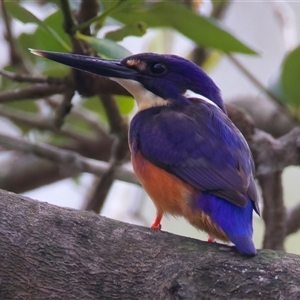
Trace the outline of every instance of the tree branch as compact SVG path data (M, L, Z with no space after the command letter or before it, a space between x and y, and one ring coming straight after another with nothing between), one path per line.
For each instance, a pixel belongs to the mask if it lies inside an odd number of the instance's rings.
M62 11L63 15L64 23L63 22L64 31L71 36L72 36L72 29L75 25L75 24L71 10L68 0L60 0L60 4Z
M255 133L252 137L251 141L248 141L256 162L256 176L264 175L272 173L276 173L278 171L282 171L285 167L293 165L299 165L300 161L300 126L296 127L287 134L278 139L274 139L273 137L266 133L258 129L255 130Z
M128 134L128 125L125 121L120 112L116 102L112 96L106 95L101 95L100 98L106 113L110 127L110 132L116 136L113 146L110 159L110 165L109 169L105 172L96 184L93 191L91 195L87 201L85 201L86 205L86 210L92 210L96 212L96 213L100 213L105 202L108 193L115 179L115 175L118 169L118 166L121 165L125 158L129 159Z
M10 58L12 65L20 65L23 69L27 71L19 52L18 51L18 47L16 47L16 42L11 29L11 20L6 10L4 0L0 0L2 14L4 22L6 32L5 32L4 36L7 42L9 48Z
M89 1L82 1L79 10L78 14L77 19L79 25L76 29L76 30L80 30L83 34L87 35L91 35L91 33L90 26L86 26L83 28L77 28L82 26L82 24L87 22L97 16L100 7L99 6L99 2L95 0L91 0ZM73 34L75 31L75 27L73 27L72 30Z
M18 150L27 153L34 154L40 157L50 160L54 162L63 164L67 166L72 170L78 172L86 172L97 175L101 175L109 169L109 165L105 162L86 158L75 152L67 150L60 149L49 145L38 142L34 143L29 142L25 140L0 134L0 145L8 149ZM129 183L139 184L139 183L133 172L129 170L122 167L118 167L115 178Z
M288 235L297 232L300 228L300 203L298 203L298 204L291 208L287 210L286 223L286 235Z
M61 164L54 163L48 160L38 158L37 156L30 154L15 153L0 164L0 188L17 193L23 193L60 180L67 178L78 176L80 174L73 170L67 168Z
M37 84L23 89L18 89L6 91L0 93L0 103L4 103L23 100L29 100L38 99L51 96L51 95L64 93L63 92L68 88L64 85L55 85L41 84Z
M62 129L58 129L54 124L55 123L53 117L49 117L47 118L38 114L34 113L27 112L4 106L5 105L0 105L0 116L1 116L19 124L25 125L31 129L36 129L40 130L53 132L60 135L65 137L83 141L84 140L87 142L94 138L93 133L88 134L79 132L78 130L70 126L66 126Z
M229 117L239 129L241 131L248 143L252 152L255 161L256 169L256 176L268 175L282 170L288 166L300 164L300 126L297 126L288 133L277 139L274 138L269 134L254 127L252 120L242 111L231 105L226 105Z
M111 95L100 95L100 99L104 108L106 115L107 115L111 133L117 135L125 131L128 132L128 125L124 120L119 109L115 100Z
M257 256L251 259L242 256L233 248L223 245L207 243L192 239L111 220L89 212L56 207L0 190L0 279L0 296L5 299L100 299L239 299L300 299L300 256L267 250L259 251Z
M57 181L63 179L79 175L77 170L67 168L64 164L52 162L52 161L43 159L29 153L13 152L11 156L6 160L1 162L0 167L0 188L18 193L22 193ZM108 161L112 146L112 140L102 135L95 139L79 139L77 136L76 140L69 140L62 143L57 147L79 153L83 156L102 161Z
M275 101L271 101L268 97L262 96L247 96L245 97L237 97L228 101L229 103L234 105L241 109L250 115L253 120L256 127L270 134L274 137L279 137L286 134L296 126L299 125L299 122L293 118L290 113L277 104Z
M57 109L56 109L54 121L54 126L59 129L60 128L63 126L65 118L70 112L72 108L72 100L75 93L75 90L72 88L70 88L66 90L64 94L63 100Z
M260 184L264 201L263 214L265 225L265 232L263 242L263 248L266 249L280 250L284 250L284 242L286 235L286 211L283 198L283 192L281 178L282 172L278 171L271 174L258 176L258 180Z
M105 129L101 124L101 119L97 113L85 108L81 105L76 105L71 108L70 114L73 115L80 120L90 127L91 131L96 133L97 135L102 136L109 138L109 136ZM62 104L59 100L52 98L49 97L45 99L45 100L47 104L48 105L53 109L59 108L58 107Z
M117 177L119 166L123 163L126 158L129 159L128 137L127 130L122 133L119 133L119 136L115 140L112 148L109 167L99 180L95 185L94 189L89 198L85 203L85 210L92 210L96 212L96 213L100 213L105 202L105 200L114 181Z
M229 116L235 124L242 132L250 147L256 167L256 177L258 178L262 191L264 205L263 216L266 225L263 247L279 250L283 249L284 245L284 239L286 235L286 211L283 198L281 174L284 168L290 165L299 165L300 161L300 127L296 127L292 131L278 139L275 139L267 133L255 128L252 122L245 114L231 106L227 106L228 110Z
M65 83L65 78L61 77L47 77L35 76L27 74L19 74L11 72L9 72L5 70L0 70L0 75L4 76L9 79L13 81L20 82L39 83L44 83L60 85Z

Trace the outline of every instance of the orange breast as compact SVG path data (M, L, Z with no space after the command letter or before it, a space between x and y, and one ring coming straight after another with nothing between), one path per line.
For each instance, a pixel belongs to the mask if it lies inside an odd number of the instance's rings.
M132 156L132 161L134 170L138 178L153 201L159 213L170 213L174 215L184 215L187 205L187 201L192 200L199 192L198 190L171 174L156 166L144 158L140 153L138 153L134 156Z
M201 195L201 191L186 183L177 177L156 166L144 158L142 154L139 151L136 155L132 155L132 161L134 170L139 180L153 201L159 214L169 213L173 215L182 216L186 218L192 225L207 232L211 236L223 240L228 241L227 235L215 224L211 221L210 217L199 209L195 209L198 197Z

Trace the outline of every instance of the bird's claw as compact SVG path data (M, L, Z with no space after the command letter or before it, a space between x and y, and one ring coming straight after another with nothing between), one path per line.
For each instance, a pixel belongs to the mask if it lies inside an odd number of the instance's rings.
M215 238L211 237L209 237L208 240L209 243L214 243L216 241Z
M161 230L162 227L161 224L156 224L154 223L151 227L151 229L157 230Z

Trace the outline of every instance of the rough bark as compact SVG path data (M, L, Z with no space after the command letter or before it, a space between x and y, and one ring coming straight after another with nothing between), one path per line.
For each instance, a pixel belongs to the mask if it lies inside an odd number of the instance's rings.
M295 126L300 124L293 119L288 111L274 101L271 100L266 97L262 96L257 97L249 96L244 96L233 99L229 99L228 103L236 106L240 109L247 113L252 119L256 127L268 133L277 138L291 131Z
M179 299L300 299L300 256L269 250L259 251L257 256L253 258L242 257L233 247L216 244L212 244L192 239L111 220L89 212L56 207L48 204L39 202L0 190L0 299Z
M286 211L283 199L283 190L281 180L282 171L278 171L267 175L257 177L262 190L262 195L264 199L264 204L262 217L263 217L265 224L265 232L263 242L263 248L267 249L280 250L284 250L284 243L286 235Z

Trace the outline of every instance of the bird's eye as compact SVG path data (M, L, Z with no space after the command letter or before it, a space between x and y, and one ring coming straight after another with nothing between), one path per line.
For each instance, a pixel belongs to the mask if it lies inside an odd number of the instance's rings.
M161 63L155 63L150 66L150 72L155 75L161 75L166 72L167 69L165 65Z

